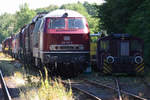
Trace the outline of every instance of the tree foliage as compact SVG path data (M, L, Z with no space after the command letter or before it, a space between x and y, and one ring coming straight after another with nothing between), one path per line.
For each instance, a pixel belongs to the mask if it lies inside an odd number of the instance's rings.
M13 32L13 27L14 27L16 22L15 17L16 16L6 13L4 13L4 14L0 16L0 41L1 41L6 37L10 36Z
M99 6L95 3L91 4L89 4L86 0L83 4L84 7L86 8L89 15L96 16L97 18L98 15L98 11L97 6Z
M20 6L20 11L16 13L16 18L17 22L15 27L14 28L15 30L13 31L17 32L19 29L20 28L24 26L24 25L29 23L36 14L35 11L29 9L28 5L25 3L25 4Z
M29 9L28 5L26 4L20 6L20 10L14 14L10 14L6 13L0 16L0 42L4 39L12 34L14 34L20 30L20 28L24 26L24 25L29 23L36 14L35 11Z
M150 20L150 1L148 0L144 0L146 1L142 3L133 14L133 15L130 19L130 21L127 28L126 29L127 32L139 37L142 37L140 38L144 39L145 50L144 54L145 52L145 59L147 63L150 58L150 22L149 24Z
M48 7L42 8L38 8L34 11L38 13L43 12L49 12L59 8L58 6L54 5L49 5Z
M144 44L145 48L144 53L145 60L148 64L148 59L150 59L150 29L149 31L150 25L150 5L150 1L148 0L104 0L107 2L105 3L99 7L99 15L101 19L100 21L101 23L99 24L103 27L100 28L103 28L107 30L109 34L110 33L128 33L141 38L144 40Z
M107 30L109 34L110 33L124 33L126 32L126 28L129 22L130 17L131 17L136 10L141 4L144 0L105 0L106 2L102 5L99 7L99 16L100 16L103 28Z

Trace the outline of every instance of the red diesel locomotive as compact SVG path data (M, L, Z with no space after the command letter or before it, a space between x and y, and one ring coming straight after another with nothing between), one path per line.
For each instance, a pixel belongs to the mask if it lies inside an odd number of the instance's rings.
M49 13L39 13L38 15L33 18L32 22L24 26L16 37L19 42L18 54L19 56L18 58L22 60L27 64L33 64L33 62L35 66L40 67L46 66L50 71L54 72L58 72L62 74L78 74L79 72L83 72L88 65L89 65L90 55L89 56L90 50L89 31L88 24L85 17L77 12L70 10L58 9L60 10L56 10Z
M35 65L38 66L42 64L46 65L50 70L55 70L67 73L77 73L84 70L86 68L83 68L89 64L89 52L90 48L89 43L89 30L87 22L84 16L74 11L68 10L56 10L47 14L43 17L38 19L36 23L35 22L35 27L33 31L33 38L32 42L33 48L33 56L35 60Z

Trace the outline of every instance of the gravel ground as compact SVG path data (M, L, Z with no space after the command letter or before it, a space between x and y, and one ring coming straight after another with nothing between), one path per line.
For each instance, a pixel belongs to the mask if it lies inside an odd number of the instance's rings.
M20 88L24 87L24 82L26 82L26 78L22 80L20 80L15 76L14 72L20 70L22 65L18 61L14 61L14 59L10 59L9 57L5 57L4 55L2 56L0 56L0 68L4 66L7 68L1 68L8 73L4 73L5 77L4 78L8 86L10 93L11 97L12 95L12 100L21 100L20 97ZM122 85L124 85L124 87L121 87L122 89L132 91L132 92L144 97L148 98L148 100L150 100L150 94L149 96L150 86L146 86L141 80L141 79L137 77L133 77L125 76L127 77L123 77L119 78L121 86ZM114 82L112 82L112 76L99 76L99 74L97 73L93 73L91 74L83 74L75 78L71 79L71 82L82 81L83 77L85 79L93 80L97 80L102 83L112 86L114 86ZM75 100L93 100L91 99L82 93L77 91L73 90L73 92ZM146 80L148 84L149 82L150 84L150 77L147 76ZM4 96L3 95L1 92L1 87L0 89L0 97ZM13 72L12 70L14 69L11 67L15 67L15 71ZM0 100L3 100L1 97ZM7 71L8 69L11 71ZM125 100L129 100L131 99L127 99ZM22 73L21 70L20 73ZM39 80L38 78L37 82ZM101 92L103 92L102 90ZM35 79L36 81L36 78Z
M15 82L12 77L6 77L4 78L6 83L11 96L12 100L19 100L19 92L20 94L19 88L18 88L16 83Z
M150 78L149 76L145 77L135 76L117 76L118 80L119 80L120 88L125 91L132 93L141 97L148 98L146 99L150 100L150 96L149 93L150 89L150 85L146 85L145 82L148 83L150 83ZM73 82L78 81L82 81L82 79L86 79L94 81L98 81L98 82L106 85L111 86L115 88L114 76L104 76L100 75L97 73L93 73L89 74L84 74L79 76L79 77L72 80ZM133 100L129 98L128 97L127 95L123 95L124 99L127 100ZM145 81L142 81L143 80Z
M21 100L20 97L20 88L25 86L26 79L27 78L23 79L23 76L20 76L24 73L22 73L23 71L22 64L17 61L13 59L9 56L8 55L6 56L0 53L0 68L2 71L4 78L5 81L11 96L12 100ZM0 89L0 100L2 100L1 96L2 97L3 96L1 88Z

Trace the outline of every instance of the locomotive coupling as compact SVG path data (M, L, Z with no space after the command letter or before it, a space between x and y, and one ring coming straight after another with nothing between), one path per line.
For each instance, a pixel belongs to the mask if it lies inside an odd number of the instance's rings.
M143 62L143 58L140 56L136 56L135 59L135 63L138 64L139 64Z

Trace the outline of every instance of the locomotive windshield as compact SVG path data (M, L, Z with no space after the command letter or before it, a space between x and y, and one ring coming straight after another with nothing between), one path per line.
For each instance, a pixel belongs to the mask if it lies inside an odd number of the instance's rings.
M68 28L71 29L83 29L84 27L84 25L82 19L77 19L73 18L75 19L68 19Z
M51 29L65 29L63 28L72 29L84 29L84 24L82 18L51 18L50 21L48 28Z
M51 18L49 26L49 29L61 29L65 28L65 19L63 18Z

